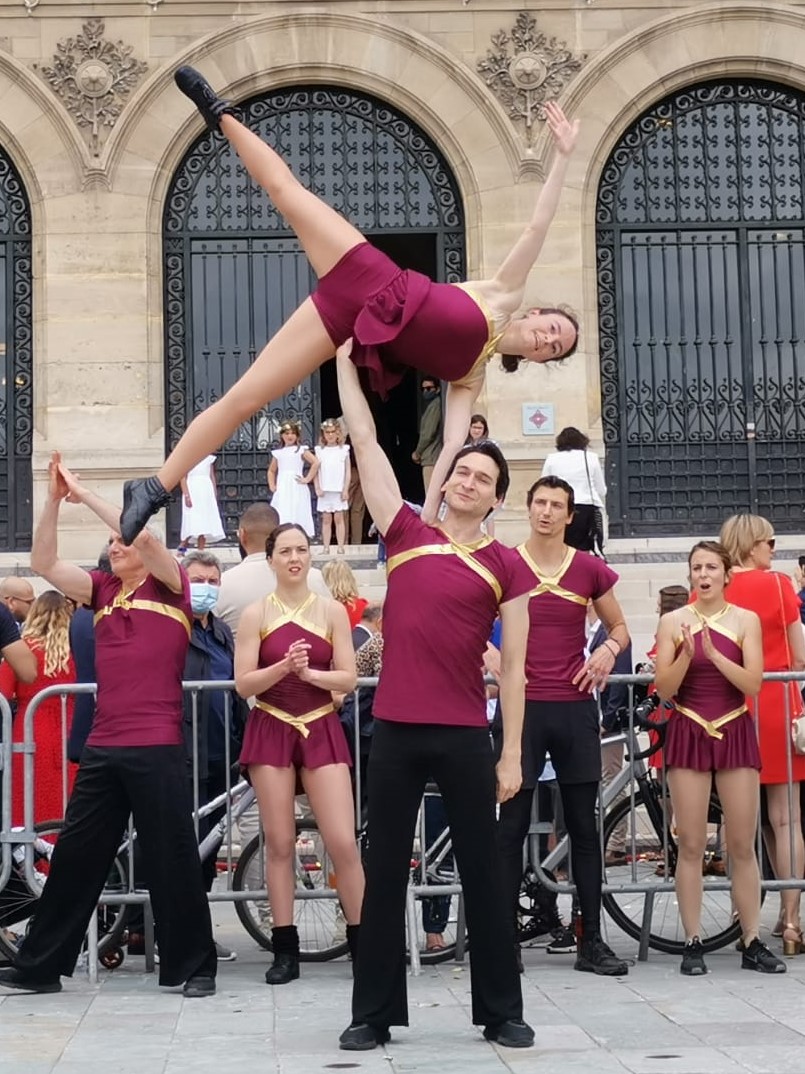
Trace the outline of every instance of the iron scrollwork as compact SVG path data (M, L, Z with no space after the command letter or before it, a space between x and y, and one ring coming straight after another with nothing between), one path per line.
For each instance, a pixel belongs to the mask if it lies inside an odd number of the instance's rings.
M669 524L693 532L717 530L725 515L742 510L762 511L780 530L803 528L805 497L805 321L799 298L805 286L805 189L801 162L805 157L805 96L790 88L757 81L720 80L692 87L660 101L625 132L604 166L596 209L602 408L613 534L667 533Z

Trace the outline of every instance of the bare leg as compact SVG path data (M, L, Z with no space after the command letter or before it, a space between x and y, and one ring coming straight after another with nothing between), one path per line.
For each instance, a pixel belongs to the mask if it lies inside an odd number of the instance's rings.
M346 512L342 511L334 512L335 516L335 526L338 549L343 552L346 534Z
M799 784L794 783L792 807L789 811L788 784L766 784L769 822L774 834L774 850L772 861L776 877L782 879L787 877L802 878L805 867L805 852L800 824ZM799 929L800 915L800 890L792 888L781 891L785 923ZM793 861L791 854L791 838L795 847Z
M351 248L364 241L364 236L338 212L301 184L275 150L231 115L221 117L220 129L232 145L249 174L265 191L298 237L315 273L320 277L330 270Z
M239 426L270 400L277 398L298 384L334 354L335 346L326 331L312 301L307 298L263 349L252 365L224 396L197 416L191 423L156 476L168 492L179 484L182 477L208 454L217 450L235 431Z
M202 551L206 548L206 535L200 535L197 539L197 550Z
M729 828L729 855L730 861L732 898L741 922L744 943L747 947L758 934L760 911L760 876L755 847L755 839L758 811L758 796L759 776L755 769L741 768L722 771L716 774L716 785L726 821Z
M711 773L673 767L669 770L667 778L676 822L679 854L676 871L675 884L681 920L687 939L700 935L701 925L702 879L702 861L706 845L707 829L707 814L711 783Z
M348 924L353 925L360 922L365 880L356 840L354 807L348 769L345 764L333 764L314 769L302 769L301 777L323 839L334 866L338 893Z
M249 765L249 775L257 797L265 837L266 851L266 875L274 926L279 927L293 924L295 887L294 862L296 839L296 828L294 814L294 795L296 775L294 768L280 768L264 765Z
M322 544L325 550L329 551L331 543L333 515L331 512L322 512Z

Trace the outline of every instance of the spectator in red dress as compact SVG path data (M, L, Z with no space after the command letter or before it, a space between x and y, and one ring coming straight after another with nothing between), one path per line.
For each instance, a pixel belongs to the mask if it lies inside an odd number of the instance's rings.
M66 598L55 590L49 590L34 600L24 626L21 639L36 657L37 675L32 683L22 682L8 663L0 664L0 691L6 698L18 702L13 728L13 743L23 743L26 711L33 697L46 687L76 683L76 673L69 642L70 609ZM36 750L34 757L34 823L61 818L74 780L75 766L68 764L66 780L62 722L62 699L55 695L41 702L34 717L33 733ZM13 763L12 824L23 826L23 755L15 753ZM67 696L65 734L69 734L73 709L73 696Z
M348 564L343 561L339 560L326 563L322 569L322 576L333 597L346 608L351 629L355 629L361 621L363 614L369 602L359 594L358 586L354 574Z

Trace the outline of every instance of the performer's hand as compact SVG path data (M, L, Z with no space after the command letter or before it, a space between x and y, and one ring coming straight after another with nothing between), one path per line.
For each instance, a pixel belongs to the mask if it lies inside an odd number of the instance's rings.
M288 663L289 671L301 677L300 672L304 672L308 667L310 644L301 638L290 645L285 658Z
M706 622L702 624L702 643L703 651L708 660L713 662L717 659L718 651L714 645L708 624Z
M578 119L569 122L560 106L555 102L547 102L543 110L545 118L553 136L554 144L557 152L564 156L569 156L575 148L581 123Z
M336 360L343 363L346 362L351 364L350 359L353 347L353 340L351 337L339 346L336 352Z
M497 791L496 796L498 803L503 803L514 797L520 789L522 782L522 767L520 759L510 760L502 756L496 766Z
M63 462L59 461L57 465L59 473L67 488L66 502L79 504L84 502L85 489L80 485L78 479L79 475L70 471Z
M192 508L193 504L192 503L192 498L188 492L184 497L184 505L188 508Z
M690 625L683 623L681 627L682 641L682 649L684 653L688 658L694 657L695 647Z
M50 461L48 467L48 494L51 500L55 501L59 501L68 497L69 489L65 480L60 471L61 456L58 451L52 452Z
M580 692L592 693L593 690L603 688L615 664L615 656L611 648L606 645L600 645L592 654L588 660L572 680L573 684L578 686Z

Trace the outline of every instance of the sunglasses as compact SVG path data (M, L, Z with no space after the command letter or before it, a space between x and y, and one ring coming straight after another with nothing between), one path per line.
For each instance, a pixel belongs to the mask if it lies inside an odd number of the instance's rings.
M769 549L773 551L775 548L776 540L773 536L772 538L768 538L760 539L754 543L758 544L765 543L768 545Z

